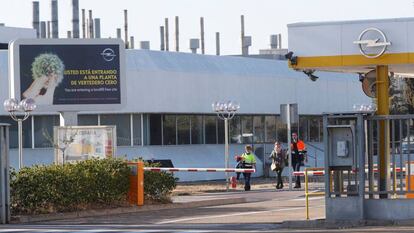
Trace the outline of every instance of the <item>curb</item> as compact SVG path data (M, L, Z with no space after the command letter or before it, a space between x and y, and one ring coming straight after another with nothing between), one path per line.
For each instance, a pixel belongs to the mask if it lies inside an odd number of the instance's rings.
M344 229L360 227L375 226L414 226L414 220L354 220L332 221L328 221L324 219L318 219L316 220L312 220L290 221L286 221L282 222L280 228L289 229Z
M73 212L35 215L13 216L11 222L12 224L24 223L37 222L68 219L88 217L95 217L111 215L119 214L134 213L140 212L173 209L180 209L213 206L246 203L246 198L240 197L241 198L223 199L216 199L197 201L182 203L161 204L157 205L146 205L139 207L135 206L129 207L122 207L111 209L105 209L89 210Z

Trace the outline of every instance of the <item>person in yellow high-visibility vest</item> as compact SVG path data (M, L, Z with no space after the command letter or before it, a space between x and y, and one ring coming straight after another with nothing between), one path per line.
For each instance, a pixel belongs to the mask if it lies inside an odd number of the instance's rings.
M245 148L245 153L241 155L243 162L243 168L250 169L255 169L256 163L256 159L254 154L252 151L252 146L250 145L246 145ZM243 173L243 174L245 181L245 185L244 187L245 191L249 191L251 188L250 183L251 173Z

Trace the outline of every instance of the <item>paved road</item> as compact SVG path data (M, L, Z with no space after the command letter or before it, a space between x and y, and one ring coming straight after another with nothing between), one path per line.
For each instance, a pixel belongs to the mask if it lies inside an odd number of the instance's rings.
M259 190L261 191L207 194L197 199L246 197L248 203L207 207L203 207L188 209L175 209L154 211L98 217L72 219L68 220L59 220L29 224L0 226L0 232L104 232L276 232L389 232L413 232L414 228L406 227L376 227L353 229L343 229L335 230L331 229L323 230L319 229L311 230L292 230L280 229L280 222L287 220L305 220L305 213L303 191L293 191ZM324 218L324 201L323 197L315 197L310 200L311 208L311 215L312 219Z

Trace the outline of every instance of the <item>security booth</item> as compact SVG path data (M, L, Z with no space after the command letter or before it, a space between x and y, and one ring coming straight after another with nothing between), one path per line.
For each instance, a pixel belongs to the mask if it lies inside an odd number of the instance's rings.
M365 117L371 113L360 113L346 113L324 114L323 123L324 127L325 167L325 187L331 187L325 189L326 205L326 217L328 220L333 219L364 219L363 205L365 184L365 174L364 170L365 164Z
M409 29L414 27L414 18L399 18L395 19L366 20L331 22L297 23L288 25L289 52L286 56L292 69L302 72L313 81L317 81L318 71L355 73L362 83L362 91L373 99L377 106L375 112L356 112L324 114L324 126L326 201L326 219L331 220L358 220L369 219L392 220L414 219L414 200L410 198L413 192L411 174L414 151L414 115L390 115L390 98L389 94L390 80L396 76L405 77L414 77L414 33ZM342 111L350 111L351 107ZM348 103L351 105L359 103Z
M10 194L9 161L9 124L4 124L0 123L0 223L5 224L10 222Z

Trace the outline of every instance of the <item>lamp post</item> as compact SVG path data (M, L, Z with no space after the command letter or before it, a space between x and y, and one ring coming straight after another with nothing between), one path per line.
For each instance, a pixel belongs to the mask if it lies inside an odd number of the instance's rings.
M225 169L229 168L229 158L228 127L228 120L232 119L233 118L240 107L239 103L238 103L234 101L227 101L223 102L215 102L211 105L213 110L221 120L224 120L225 126ZM230 190L229 189L229 177L228 172L225 172L226 178L226 191Z
M35 101L31 98L25 99L19 102L16 99L12 98L4 101L4 109L10 114L11 118L17 122L18 124L18 138L19 160L19 168L20 170L23 166L22 143L22 122L27 119L30 115L30 111L31 113L36 107ZM16 114L20 112L25 114L23 115L18 115Z

